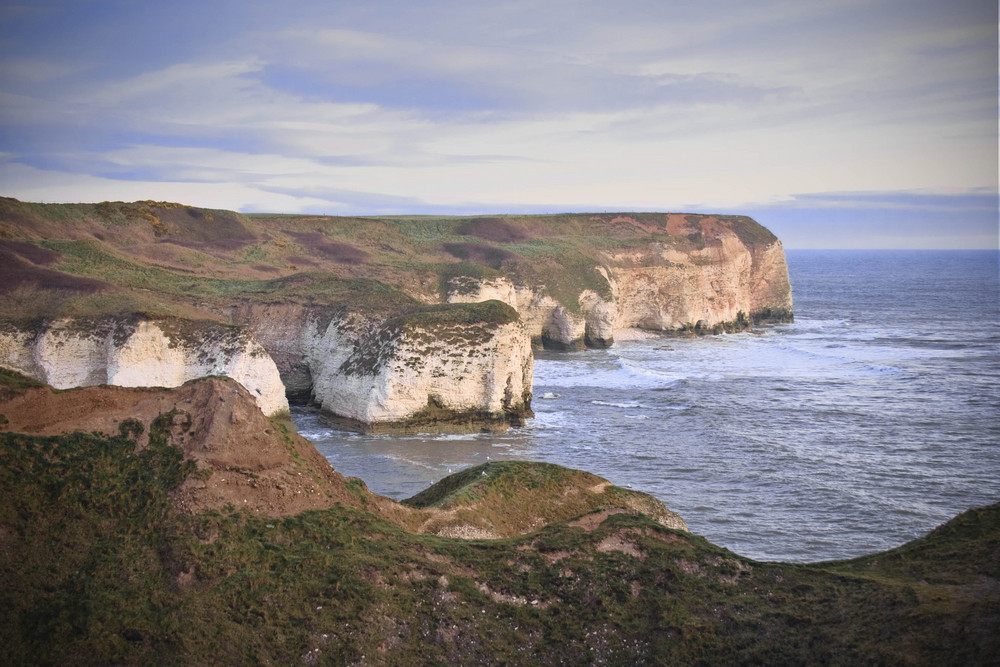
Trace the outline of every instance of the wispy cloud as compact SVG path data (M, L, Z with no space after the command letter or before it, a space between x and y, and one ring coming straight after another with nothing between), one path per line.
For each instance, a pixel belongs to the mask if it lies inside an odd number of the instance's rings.
M0 72L0 151L5 151L3 188L12 196L53 200L123 198L142 187L196 204L252 209L376 212L399 207L447 211L476 206L492 210L571 208L726 209L765 207L849 209L914 207L946 213L949 205L926 194L950 187L961 193L995 192L997 180L996 8L971 0L948 4L895 0L819 3L767 0L762 3L720 2L710 6L635 0L612 5L594 0L492 3L444 1L420 3L222 2L204 5L182 0L168 9L95 0L86 4L52 2L30 12L11 12L0 42L6 50Z

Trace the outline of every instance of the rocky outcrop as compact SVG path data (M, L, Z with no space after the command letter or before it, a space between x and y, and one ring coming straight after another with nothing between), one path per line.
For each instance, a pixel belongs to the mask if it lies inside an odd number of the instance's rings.
M470 306L461 310L499 311L500 319L487 315L453 319L451 309L413 314L376 324L359 317L331 321L325 330L314 329L306 334L305 353L314 378L313 399L327 411L370 428L375 425L427 425L440 421L516 423L530 414L532 363L529 339L512 309L493 300L478 308Z
M608 279L618 297L617 328L637 327L645 329L669 331L699 326L704 329L738 320L741 312L748 320L755 316L791 314L791 294L783 249L779 241L762 248L746 247L736 236L725 236L719 245L686 254L657 245L638 251L606 255Z
M212 322L127 320L108 319L96 322L64 319L52 323L37 332L9 327L0 332L0 366L16 371L59 389L107 384L128 387L177 387L194 378L214 375L229 376L248 390L263 413L268 416L288 412L288 405L283 385L274 361L246 329L226 326Z
M385 429L476 429L486 426L500 427L518 423L531 414L532 358L530 340L514 309L496 300L479 303L428 307L389 319L341 310L275 305L246 305L232 311L236 322L249 326L274 357L287 386L300 397L308 396L328 413L362 430Z
M725 225L713 217L667 215L665 225L682 225L673 231L699 243L680 246L660 241L602 250L595 254L594 276L602 286L603 295L580 285L576 303L561 303L552 297L547 285L523 285L506 276L481 279L463 276L449 280L445 297L450 302L473 302L495 297L516 308L536 345L562 350L611 346L617 331L635 328L656 331L695 331L708 332L743 328L759 320L785 321L792 316L792 298L784 252L780 241L749 218L738 218Z
M612 342L616 316L615 304L604 302L593 290L584 290L579 297L579 311L573 312L547 294L545 286L515 286L510 279L503 277L480 281L469 277L461 277L450 280L445 298L450 303L475 303L493 299L500 300L516 309L527 332L536 346L562 350L582 349L586 346L597 347L608 347Z
M247 327L256 339L267 351L276 364L289 399L306 401L312 397L313 389L312 365L305 351L312 346L315 328L326 328L337 314L295 303L244 303L233 306L227 314L234 325Z

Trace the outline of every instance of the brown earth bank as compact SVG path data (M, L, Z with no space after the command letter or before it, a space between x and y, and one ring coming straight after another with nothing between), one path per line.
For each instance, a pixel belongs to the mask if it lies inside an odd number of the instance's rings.
M357 497L347 490L344 478L304 439L296 434L288 421L266 419L244 387L226 377L191 381L178 388L131 388L103 386L57 391L45 386L33 388L0 404L0 411L7 420L0 427L4 431L53 436L74 431L116 434L125 420L137 420L144 428L136 443L141 447L148 443L150 424L160 415L168 415L169 441L181 448L186 458L194 460L199 469L175 491L176 506L192 513L231 505L264 516L276 516L329 507L338 502L357 504Z
M180 448L185 459L194 461L198 468L171 494L177 509L189 513L235 508L259 516L275 517L328 508L338 504L364 509L413 532L496 539L527 533L558 520L609 507L641 512L672 528L687 529L682 519L649 495L617 487L592 474L539 463L514 462L486 464L450 477L403 505L369 491L361 479L344 477L305 439L298 435L287 418L265 418L245 387L227 377L211 377L187 382L178 388L133 388L101 386L58 391L9 372L0 371L7 384L22 383L22 389L0 392L0 432L51 435L80 431L113 435L133 421L143 426L136 439L138 449L148 445L152 423L162 416L168 442Z

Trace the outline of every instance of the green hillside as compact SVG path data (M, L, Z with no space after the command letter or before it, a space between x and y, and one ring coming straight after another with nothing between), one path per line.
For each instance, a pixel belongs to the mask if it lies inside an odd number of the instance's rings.
M0 509L0 660L5 664L239 664L243 663L508 664L987 664L1000 655L1000 505L967 512L926 537L895 550L851 561L805 565L755 562L636 513L593 513L577 521L557 521L521 538L469 541L413 534L368 512L342 506L272 520L230 510L187 515L175 511L169 494L192 469L165 440L162 422L152 423L150 446L136 450L134 424L126 422L116 437L80 433L56 437L0 434L0 482L5 490ZM494 512L503 513L504 488L562 483L580 473L517 463L494 482L481 487L464 472L421 501L437 505L486 494Z
M105 202L97 204L34 204L0 197L0 307L5 319L19 324L58 317L97 317L132 313L218 320L222 310L240 301L293 302L324 306L343 306L393 315L406 313L418 303L438 303L450 279L464 277L485 278L506 275L522 284L539 286L571 311L579 311L578 294L586 288L609 298L609 285L596 269L607 252L626 252L655 244L685 252L720 243L717 232L730 230L751 247L776 242L772 234L747 217L656 213L575 214L460 217L438 216L356 217L254 214L202 209L169 202Z

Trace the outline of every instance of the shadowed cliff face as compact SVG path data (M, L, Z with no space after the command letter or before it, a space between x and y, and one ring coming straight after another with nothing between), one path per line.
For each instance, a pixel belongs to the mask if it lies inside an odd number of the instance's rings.
M434 430L447 421L469 428L517 423L531 412L531 345L560 349L612 346L617 331L634 327L660 331L715 332L741 329L760 321L791 318L791 294L781 243L763 227L746 217L665 213L575 214L538 216L350 218L307 216L242 215L161 202L41 205L0 198L0 233L14 278L0 285L1 364L64 387L106 382L129 385L176 384L203 374L225 374L244 383L267 413L285 408L275 381L262 379L276 366L288 397L313 400L334 414L366 429L386 425ZM231 355L222 337L209 335L223 324L249 331L265 352ZM129 338L96 336L91 323L145 321ZM180 329L204 332L200 341L155 334L167 322L181 322Z

